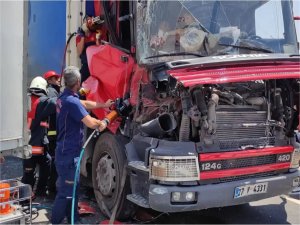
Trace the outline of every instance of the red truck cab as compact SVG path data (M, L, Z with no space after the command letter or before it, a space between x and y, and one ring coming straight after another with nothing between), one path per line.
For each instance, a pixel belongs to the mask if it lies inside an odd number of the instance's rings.
M299 103L293 93L299 93L299 58L296 34L292 11L292 1L102 1L102 7L110 42L99 46L90 47L87 51L91 76L83 85L90 90L87 99L102 101L119 98L120 108L124 107L123 101L130 102L130 107L120 113L120 117L106 129L86 152L84 174L92 179L96 197L101 210L108 216L120 196L121 200L118 210L118 218L126 218L134 213L136 206L150 208L162 212L179 212L241 204L287 193L300 184L299 160L300 156L300 147L296 130L299 123ZM96 110L92 113L102 119L109 111ZM127 172L127 178L124 188L121 181L124 167Z

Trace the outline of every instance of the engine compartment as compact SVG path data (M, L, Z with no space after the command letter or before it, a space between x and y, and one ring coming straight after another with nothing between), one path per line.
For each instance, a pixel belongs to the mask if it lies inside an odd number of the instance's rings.
M263 148L267 146L282 146L288 144L288 137L292 137L295 126L296 111L294 108L294 101L292 88L294 80L290 79L280 80L258 80L234 83L210 84L195 85L191 87L185 87L174 78L168 75L167 70L160 67L159 69L154 69L149 73L150 83L141 83L140 88L139 104L135 108L131 116L130 122L132 131L131 135L140 134L143 136L153 137L170 141L195 142L199 151L207 152L212 151L223 151L243 149Z

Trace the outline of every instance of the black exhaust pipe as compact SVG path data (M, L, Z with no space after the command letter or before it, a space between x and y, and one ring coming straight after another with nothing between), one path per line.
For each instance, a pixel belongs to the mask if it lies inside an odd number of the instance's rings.
M140 131L141 131L148 136L153 137L160 137L166 133L167 133L174 130L177 126L176 120L172 114L165 113L154 119L145 123L140 126Z

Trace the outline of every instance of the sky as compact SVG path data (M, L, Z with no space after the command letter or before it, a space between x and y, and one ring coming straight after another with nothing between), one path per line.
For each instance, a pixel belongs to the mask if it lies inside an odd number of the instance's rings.
M294 9L294 16L300 16L300 0L294 0L294 5L293 3ZM298 21L295 21L296 27L297 32L298 42L300 41L300 20L296 20Z

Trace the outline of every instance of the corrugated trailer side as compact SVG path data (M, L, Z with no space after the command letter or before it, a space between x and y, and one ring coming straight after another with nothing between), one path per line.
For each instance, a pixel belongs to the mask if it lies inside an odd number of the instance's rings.
M14 155L20 157L29 156L30 152L28 146L25 145L28 143L28 134L26 126L26 119L28 107L26 86L27 82L27 30L28 2L10 1L0 1L0 22L1 26L0 45L0 69L1 73L0 86L0 151L2 155Z

